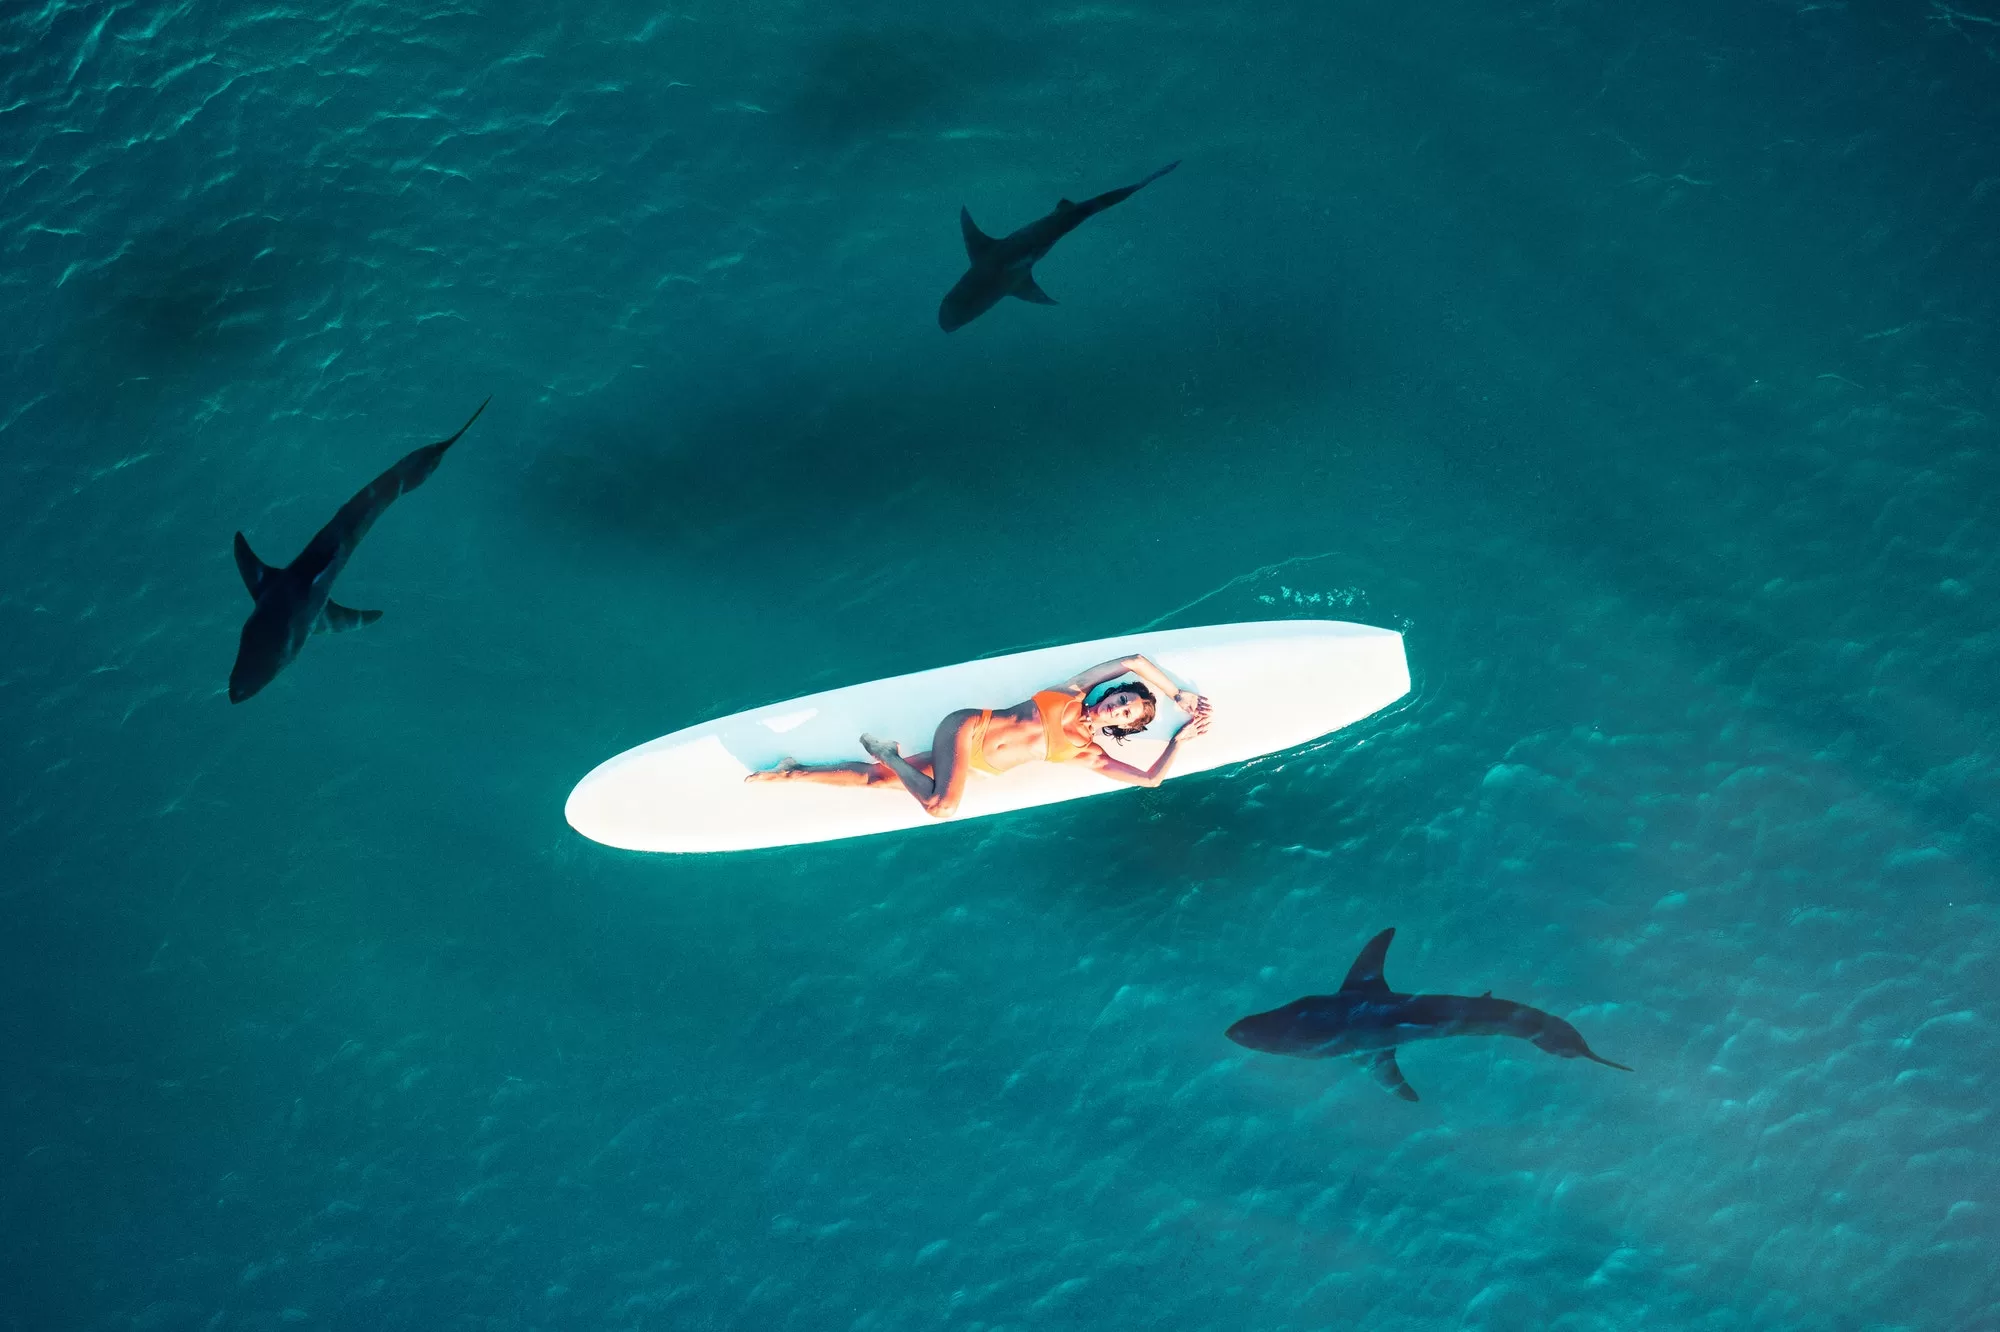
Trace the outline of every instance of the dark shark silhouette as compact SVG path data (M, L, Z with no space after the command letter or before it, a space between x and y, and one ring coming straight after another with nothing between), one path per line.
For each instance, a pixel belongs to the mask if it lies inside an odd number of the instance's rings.
M354 610L329 600L332 585L366 532L395 499L422 484L438 466L445 453L482 413L490 397L453 436L409 453L344 504L291 564L280 569L266 564L254 554L241 530L234 535L234 556L244 582L256 604L242 629L238 653L229 679L229 700L237 704L256 694L299 654L312 632L340 632L369 624L382 617L380 610Z
M938 321L945 332L951 332L975 319L1010 294L1028 302L1049 305L1057 303L1036 284L1032 269L1060 239L1090 217L1118 203L1180 165L1176 160L1133 185L1115 189L1078 203L1062 198L1053 212L999 239L982 233L966 208L961 208L961 226L971 266L942 301Z
M1361 951L1337 994L1304 997L1273 1011L1244 1018L1227 1029L1228 1038L1255 1051L1305 1058L1351 1057L1364 1064L1382 1087L1411 1102L1420 1099L1396 1065L1395 1048L1415 1041L1455 1036L1514 1036L1562 1058L1585 1058L1627 1071L1631 1069L1594 1054L1570 1022L1520 1003L1492 998L1490 991L1479 997L1392 993L1383 976L1384 957L1395 932L1392 927L1375 936Z

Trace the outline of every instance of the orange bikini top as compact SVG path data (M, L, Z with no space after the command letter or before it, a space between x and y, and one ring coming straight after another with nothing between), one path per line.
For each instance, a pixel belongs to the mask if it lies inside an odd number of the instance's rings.
M1075 761L1085 756L1094 741L1078 742L1069 728L1072 722L1080 719L1083 695L1069 690L1047 690L1036 693L1033 700L1039 711L1044 732L1047 761L1057 763Z

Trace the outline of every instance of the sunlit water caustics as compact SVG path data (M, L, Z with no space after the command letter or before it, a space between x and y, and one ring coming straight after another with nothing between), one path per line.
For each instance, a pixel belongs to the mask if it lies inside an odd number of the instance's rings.
M1967 4L1245 4L340 6L26 0L0 8L0 772L0 1329L161 1329L1988 1329L2000 1326L1998 626L2000 10ZM624 854L569 832L562 801L593 764L654 736L763 703L996 653L1132 632L1288 616L1356 620L1404 633L1415 687L1400 706L1311 747L1146 790L868 839L705 858ZM1363 943L1393 926L1398 992L1499 996L1563 1018L1628 1074L1510 1040L1430 1040L1399 1052L1415 1105L1348 1060L1285 1059L1226 1039L1238 1019L1336 988ZM254 698L226 699L246 597L230 538L285 562L366 482L491 396L438 473L383 514L334 590L381 622L317 639ZM946 336L939 301L967 269L960 206L994 237L1179 160L1179 169L1065 237L1033 271L1055 307L1008 299Z

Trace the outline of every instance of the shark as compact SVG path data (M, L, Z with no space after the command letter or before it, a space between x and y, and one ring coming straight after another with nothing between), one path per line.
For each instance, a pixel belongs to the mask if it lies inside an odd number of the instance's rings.
M1120 202L1179 166L1178 160L1150 174L1138 183L1109 191L1078 203L1062 198L1051 213L1003 237L992 237L981 231L966 208L961 208L961 226L970 266L942 300L938 323L947 334L965 325L1010 295L1032 303L1051 305L1057 304L1036 282L1032 269L1057 242L1087 219Z
M1397 1066L1396 1049L1411 1042L1455 1036L1510 1036L1528 1040L1540 1049L1566 1059L1583 1058L1618 1069L1633 1070L1593 1053L1578 1030L1564 1019L1520 1003L1493 998L1490 991L1478 997L1393 993L1384 978L1384 963L1395 929L1381 931L1361 949L1337 994L1306 996L1274 1010L1243 1018L1226 1029L1227 1038L1252 1050L1302 1058L1348 1057L1360 1062L1383 1088L1410 1102L1420 1099Z
M446 453L484 411L490 396L451 437L409 452L344 504L290 564L281 568L267 564L255 554L240 529L234 536L234 556L240 575L255 605L243 627L227 690L231 703L241 703L258 693L300 654L308 638L315 632L342 632L375 622L383 613L379 610L355 610L330 600L331 587L365 534L394 500L421 485L436 469Z

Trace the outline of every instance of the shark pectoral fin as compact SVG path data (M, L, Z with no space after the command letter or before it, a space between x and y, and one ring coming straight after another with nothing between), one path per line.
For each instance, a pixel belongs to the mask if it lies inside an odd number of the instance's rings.
M315 632L337 633L365 626L381 618L383 612L379 610L356 610L328 601L314 626Z
M1039 287L1031 273L1024 274L1011 293L1024 301L1039 304L1052 306L1058 303Z
M995 243L994 239L981 231L971 217L968 209L962 206L961 211L961 229L969 260L976 261Z
M1382 1087L1403 1099L1414 1102L1421 1099L1403 1076L1392 1048L1361 1057L1368 1071Z
M239 530L234 537L234 557L242 579L253 600L259 597L264 581L274 571L255 555L243 534Z

